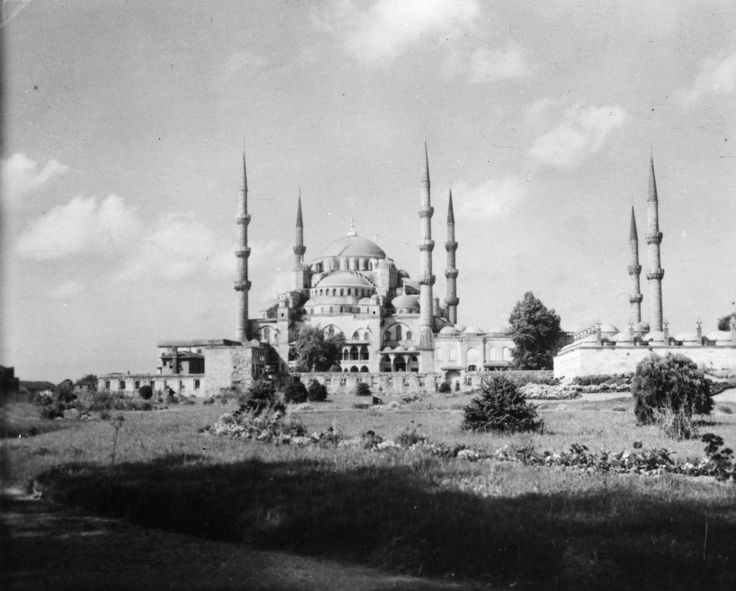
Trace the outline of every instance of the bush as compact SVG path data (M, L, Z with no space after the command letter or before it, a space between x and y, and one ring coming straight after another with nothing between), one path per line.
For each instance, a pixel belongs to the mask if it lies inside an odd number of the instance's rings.
M355 389L355 394L358 396L372 396L371 390L367 383L362 382L358 382Z
M307 397L308 401L313 402L324 402L327 398L327 389L325 385L314 379L310 381L310 383L307 392Z
M713 406L709 382L694 362L682 355L669 353L663 357L653 354L640 362L637 366L631 389L635 402L635 414L640 424L654 424L662 414L677 415L689 419L695 414L710 414Z
M522 431L534 431L542 428L543 422L537 415L536 408L527 402L525 397L514 383L506 377L500 376L483 380L480 396L472 400L464 409L463 429L484 432L491 431L513 432Z
M286 387L284 394L284 401L289 404L293 403L297 404L306 402L308 396L308 392L306 387L298 378L294 378Z
M251 413L256 416L264 412L285 411L283 403L278 399L274 385L271 381L263 380L258 380L252 384L250 388L240 397L240 410Z
M451 393L452 390L450 384L447 382L443 382L439 385L438 392L441 393Z
M153 395L153 388L147 384L140 387L138 392L140 397L146 400L150 400Z

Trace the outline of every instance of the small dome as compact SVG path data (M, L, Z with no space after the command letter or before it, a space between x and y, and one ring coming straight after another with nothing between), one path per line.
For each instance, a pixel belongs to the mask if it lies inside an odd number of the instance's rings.
M375 243L367 239L354 234L350 234L333 241L326 247L324 257L364 257L382 259L386 258L385 252Z
M665 334L661 331L651 331L643 336L642 339L643 341L654 342L665 342Z
M465 325L460 324L456 324L458 325L455 325L455 329L459 332L461 332L465 331Z
M642 321L643 322L635 323L633 326L633 330L636 332L648 333L649 331L649 323Z
M420 309L419 296L415 295L400 295L395 298L391 301L392 305L396 310L403 309Z
M609 340L613 342L619 343L620 342L630 342L631 340L627 331L624 332L620 332L612 336Z
M700 339L698 338L697 334L693 333L681 333L674 337L675 340L684 343L700 343Z
M337 271L326 276L321 280L320 280L315 287L373 287L367 280L357 274L346 271Z
M605 334L615 334L619 333L619 329L618 328L611 324L601 324L600 327L601 332Z
M444 326L439 332L439 334L446 335L454 335L458 334L458 330L455 327L451 326Z
M726 341L731 341L731 333L727 331L716 330L707 334L706 338L711 341L721 342Z
M598 340L596 334L591 334L579 340L581 341L578 342L597 342Z
M471 326L472 327L467 327L464 331L465 334L481 334L484 332L479 328L475 327Z
M387 346L382 349L383 354L384 353L389 353L393 351L393 349L389 346Z
M406 348L400 345L398 345L394 350L394 352L406 352Z

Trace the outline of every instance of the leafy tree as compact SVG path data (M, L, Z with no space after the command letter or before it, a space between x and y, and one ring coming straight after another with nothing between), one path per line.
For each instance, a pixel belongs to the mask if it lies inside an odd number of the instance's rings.
M256 416L266 412L284 411L285 407L278 398L273 382L266 380L259 380L254 382L240 399L240 411L249 412Z
M150 400L153 395L153 390L152 386L148 384L145 384L140 387L138 392L141 398L145 400Z
M680 354L669 353L663 357L653 354L642 360L637 366L632 383L631 391L635 401L635 413L639 424L650 424L656 422L661 413L667 413L690 419L693 414L709 414L713 407L709 382L695 362Z
M97 392L97 376L93 374L88 374L76 381L76 386L86 387L89 392Z
M372 394L370 388L367 383L363 382L358 382L355 389L355 394L358 396L371 396Z
M514 368L523 369L551 369L553 365L553 358L558 349L558 344L562 335L560 324L560 318L553 309L547 309L541 301L535 297L532 292L527 292L515 306L509 318L509 322L515 348L512 352Z
M72 401L77 398L76 394L74 392L74 383L69 379L65 379L57 385L55 389L56 395L58 401L67 403Z
M308 394L307 388L298 378L294 378L286 387L284 391L284 401L287 403L301 403L306 402Z
M295 346L297 361L297 366L302 372L329 371L334 366L338 366L345 340L342 333L326 339L323 332L320 328L303 328L299 333Z
M463 428L467 430L486 432L491 431L510 432L527 431L535 431L541 429L544 422L538 418L535 406L528 402L515 383L505 376L494 377L483 380L481 387L481 395L473 399L464 409L464 415Z
M729 331L731 327L731 322L736 320L734 317L736 313L732 313L724 316L718 319L718 323L717 328L722 331Z
M307 399L311 402L321 402L327 400L327 390L326 386L318 381L314 379L310 381L307 394Z

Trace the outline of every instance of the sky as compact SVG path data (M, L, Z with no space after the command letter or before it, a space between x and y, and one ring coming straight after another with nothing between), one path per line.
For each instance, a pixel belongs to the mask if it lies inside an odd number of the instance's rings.
M245 149L249 184L251 309L256 313L289 284L297 198L301 189L307 262L349 230L352 217L358 234L376 241L401 269L418 274L419 186L426 135L432 184L435 295L445 298L447 195L452 189L456 216L459 323L488 330L505 328L513 305L529 290L559 314L567 331L604 321L625 329L629 320L629 220L632 205L639 225L644 318L649 312L645 234L650 150L654 158L659 192L664 315L673 333L693 331L698 318L710 332L736 299L736 4L732 0L666 1L324 0L162 1L3 1L2 200L0 364L14 366L20 379L76 379L88 373L155 371L158 340L192 338L236 338L236 211Z

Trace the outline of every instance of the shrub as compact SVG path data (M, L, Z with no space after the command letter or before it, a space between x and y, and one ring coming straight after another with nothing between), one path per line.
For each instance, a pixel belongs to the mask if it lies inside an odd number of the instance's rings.
M153 395L153 389L150 385L146 384L139 388L139 396L145 400L150 400Z
M272 412L284 410L284 406L280 401L277 396L274 384L266 380L258 380L252 384L250 388L240 397L240 410L251 413L256 416L259 415L265 411Z
M537 415L536 408L528 402L517 386L510 380L503 376L487 378L482 383L480 396L472 400L464 409L463 429L486 432L495 431L513 432L522 431L534 431L542 428L543 422Z
M635 402L635 414L640 424L651 424L656 422L659 413L668 412L675 414L681 413L685 417L689 418L694 414L709 414L713 407L709 381L704 376L695 363L681 354L668 354L663 357L653 354L640 362L637 366L631 389Z
M294 378L286 387L284 391L284 401L287 403L297 403L295 404L306 402L308 396L308 392L306 387L298 378Z
M307 400L311 402L324 402L327 398L327 389L325 385L314 379L310 381L309 386L307 392Z
M370 388L367 383L362 382L358 382L355 389L355 394L358 396L371 396L372 394Z
M451 393L452 390L450 384L447 382L443 382L439 385L438 392L441 393Z

